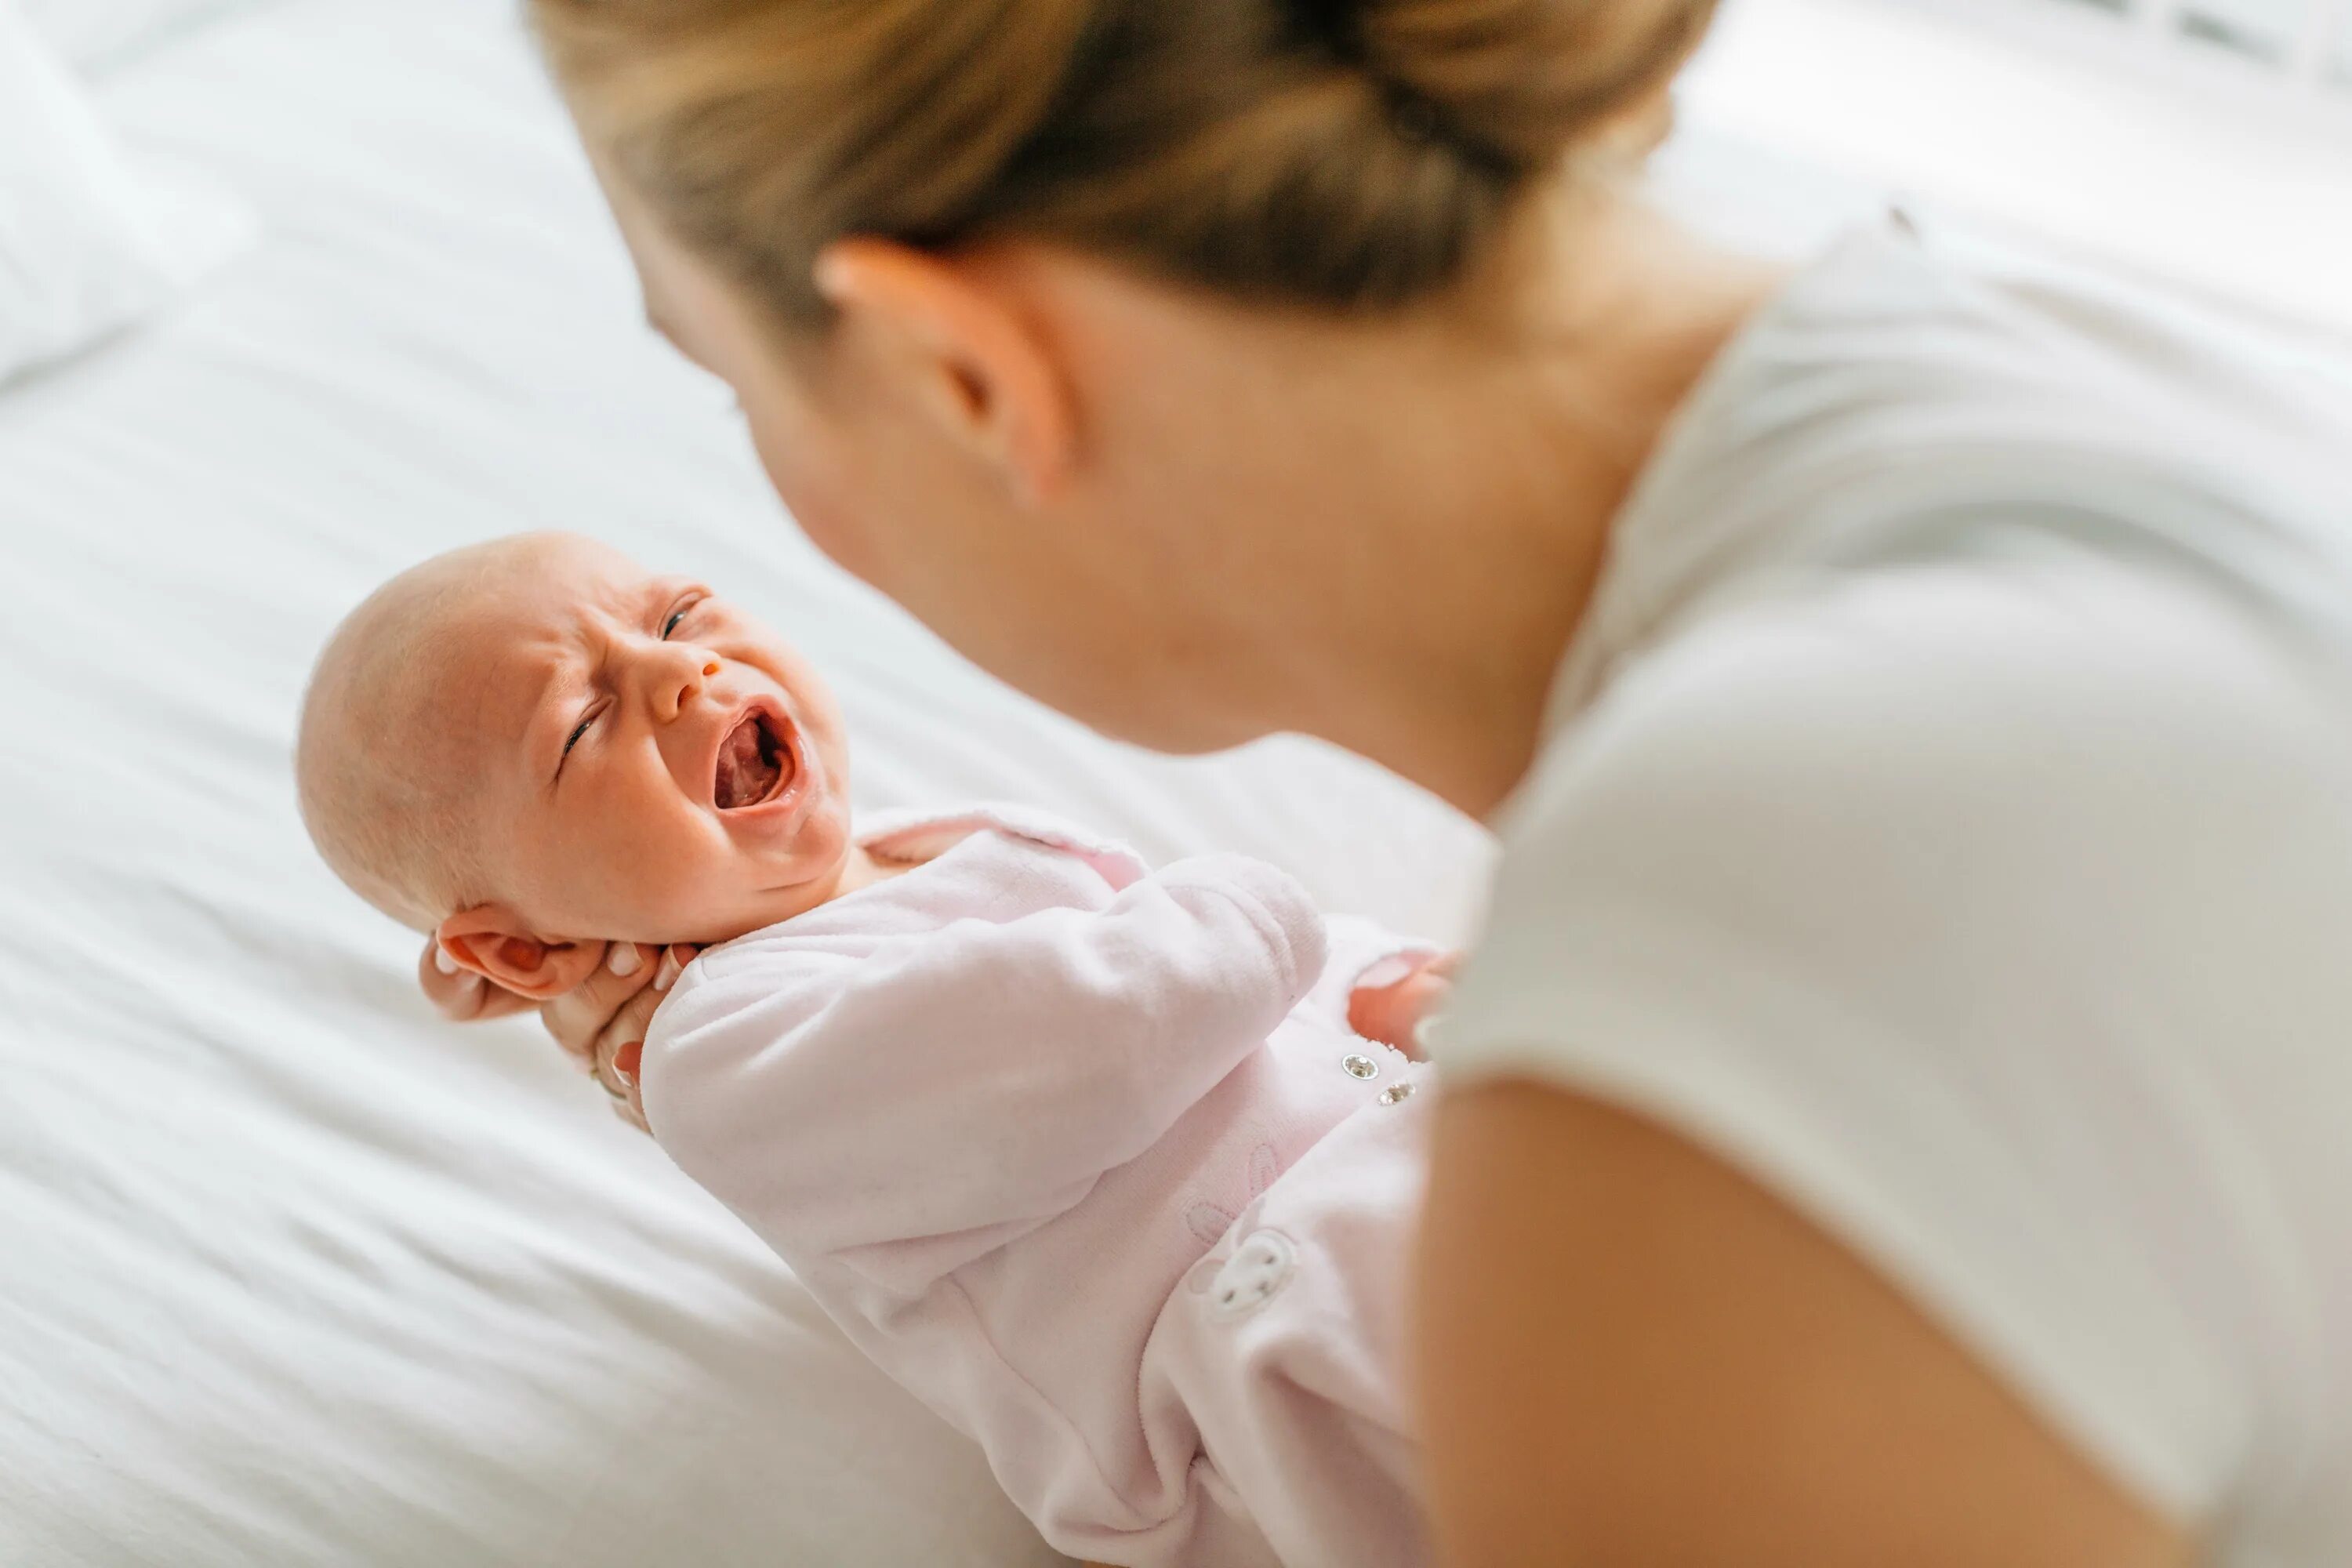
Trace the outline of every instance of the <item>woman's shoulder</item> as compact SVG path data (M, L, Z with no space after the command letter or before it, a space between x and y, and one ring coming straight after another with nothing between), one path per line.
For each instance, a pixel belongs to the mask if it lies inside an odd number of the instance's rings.
M1732 967L1821 1006L1874 1016L1889 1029L1964 1015L2006 1028L2126 987L2149 998L2179 991L2182 1008L2219 1006L2253 980L2228 978L2231 963L2269 970L2281 928L2352 935L2352 682L2336 653L2280 637L2267 620L2194 586L2070 558L1995 570L1973 563L1894 567L1755 597L1623 658L1584 709L1558 729L1496 824L1503 849L1482 954L1463 985L1462 1011L1498 1037L1535 1029L1568 994L1581 1006L1649 973L1662 989L1699 981L1727 995ZM2261 981L2316 996L2350 971L2333 962Z
M2261 342L2102 278L1887 230L1861 234L1798 276L1717 358L1653 454L1612 529L1609 564L1592 601L1564 701L1588 697L1595 663L1649 643L1724 603L1893 565L2069 555L2204 584L2272 614L2346 633L2352 625L2352 482L2338 456L2352 435L2352 375L2336 384Z
M1861 571L1767 576L1710 602L1600 662L1582 704L1556 714L1538 763L1498 823L1507 840L1556 837L1592 812L1666 818L1691 813L1825 815L1853 826L1860 807L1940 813L1947 832L2145 799L2150 807L2209 813L2221 803L2215 791L2289 793L2352 766L2352 648L2202 581L2083 553L2024 549L1885 563Z
M2278 637L2264 618L2196 586L2071 557L1996 570L1968 561L1888 567L1755 596L1630 656L1550 745L1499 825L1505 854L1484 936L1437 1030L1436 1058L1450 1085L1531 1079L1636 1112L1748 1173L1866 1258L2063 1433L2177 1519L2222 1506L2249 1446L2300 1454L2341 1419L2315 1414L2311 1390L2352 1387L2352 1363L2296 1326L2352 1313L2352 1254L2337 1220L2352 1153L2315 1104L2352 1104L2352 1057L2335 1049L2352 988L2352 708L2340 661Z

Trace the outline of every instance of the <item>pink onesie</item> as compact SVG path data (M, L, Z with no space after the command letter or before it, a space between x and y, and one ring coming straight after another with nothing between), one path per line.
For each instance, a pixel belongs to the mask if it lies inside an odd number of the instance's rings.
M770 1243L865 1353L982 1447L1005 1490L1057 1550L1117 1564L1398 1568L1427 1561L1402 1405L1404 1252L1424 1173L1426 1070L1349 1030L1345 1012L1356 978L1382 957L1427 948L1357 921L1324 918L1288 875L1240 856L1203 856L1152 872L1131 852L1022 814L995 811L912 822L865 841L875 855L929 863L702 954L656 1016L641 1064L645 1111L665 1151Z

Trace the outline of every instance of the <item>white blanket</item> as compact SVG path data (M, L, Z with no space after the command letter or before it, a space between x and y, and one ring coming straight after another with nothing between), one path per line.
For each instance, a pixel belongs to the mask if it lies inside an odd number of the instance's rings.
M79 353L133 324L250 240L250 220L236 201L201 184L129 168L68 67L10 0L0 0L0 386L17 375Z
M1322 750L1286 742L1207 763L1151 760L1087 736L983 679L801 543L751 463L724 395L645 333L625 266L506 0L290 0L248 11L109 76L100 103L128 145L197 163L252 202L267 237L155 326L0 395L0 1563L53 1568L1012 1564L1051 1561L964 1442L859 1361L771 1256L520 1025L458 1032L430 1020L409 979L415 943L332 884L301 838L287 778L291 717L309 658L339 612L395 566L459 541L529 526L568 525L715 578L801 638L835 678L850 710L866 802L1021 798L1125 835L1154 854L1233 847L1290 865L1326 902L1447 939L1462 935L1481 872L1482 836L1411 791Z

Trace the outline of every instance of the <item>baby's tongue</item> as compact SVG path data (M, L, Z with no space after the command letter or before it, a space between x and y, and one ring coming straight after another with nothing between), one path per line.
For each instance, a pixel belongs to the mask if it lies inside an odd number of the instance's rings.
M747 719L730 734L719 753L715 780L715 797L720 809L731 809L754 803L765 796L776 779L778 768L763 755L761 727L755 720Z

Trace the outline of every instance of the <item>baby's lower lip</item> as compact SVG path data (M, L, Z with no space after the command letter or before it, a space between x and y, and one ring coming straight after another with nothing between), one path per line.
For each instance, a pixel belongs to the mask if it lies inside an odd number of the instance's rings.
M812 792L812 774L815 765L814 761L801 754L796 732L790 745L793 772L774 797L762 805L778 812L778 826L789 826L797 821Z

